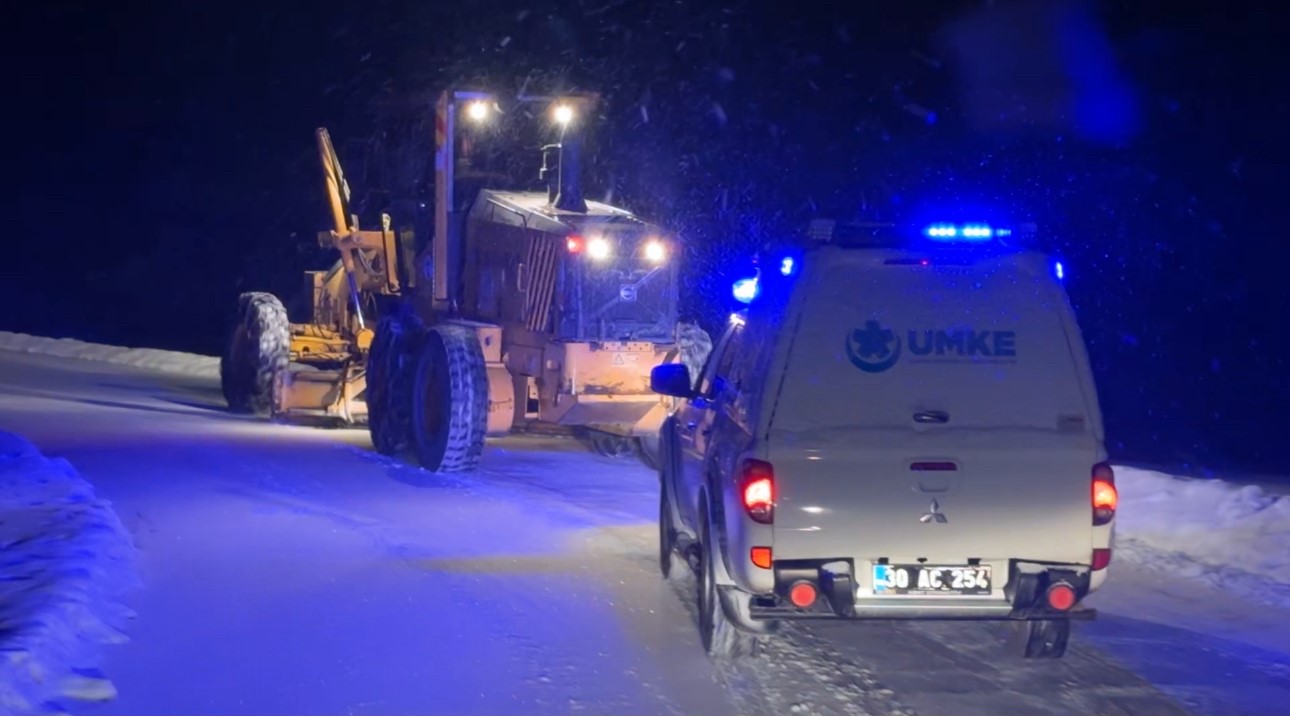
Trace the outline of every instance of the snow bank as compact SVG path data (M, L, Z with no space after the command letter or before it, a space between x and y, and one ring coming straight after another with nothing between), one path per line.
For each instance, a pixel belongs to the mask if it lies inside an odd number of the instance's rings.
M0 349L29 353L107 362L208 378L219 378L219 358L158 349L130 348L85 342L74 339L58 339L0 331Z
M1206 580L1221 588L1274 604L1290 605L1290 497L1272 494L1260 487L1206 479L1191 479L1135 468L1117 467L1116 473L1121 502L1117 517L1116 553L1143 563L1154 564L1172 574L1181 574Z
M109 504L96 498L92 489L65 460L44 458L30 443L16 435L0 432L0 714L61 712L60 700L105 700L115 696L114 686L95 669L102 646L126 641L118 628L128 617L128 610L116 600L135 583L134 546Z

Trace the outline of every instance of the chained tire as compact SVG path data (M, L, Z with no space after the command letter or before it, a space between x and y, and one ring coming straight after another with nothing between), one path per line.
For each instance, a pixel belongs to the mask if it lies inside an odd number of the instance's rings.
M591 429L588 434L593 448L597 454L605 457L618 459L636 455L636 441L632 438Z
M413 443L419 463L428 470L444 473L472 471L477 467L483 451L488 409L488 382L483 354L475 332L461 327L441 324L426 331L416 368L412 404Z
M368 354L366 367L368 422L369 433L374 447L378 452L388 455L397 455L407 450L413 444L413 394L424 329L416 319L399 313L381 317L377 326L374 339Z
M699 565L696 583L699 630L702 645L709 656L717 660L736 660L757 655L762 647L763 641L761 637L740 627L728 614L734 596L717 584L716 561L720 560L720 546L709 517L701 526L700 543L698 547ZM700 503L701 514L706 514L708 510L706 503Z
M658 470L659 466L660 438L656 435L648 435L636 438L636 452L638 457L647 468L651 470Z
M220 363L221 387L229 409L235 413L267 414L272 407L274 375L288 367L290 347L290 328L287 313L281 301L271 293L249 292L239 295L238 323L233 330Z

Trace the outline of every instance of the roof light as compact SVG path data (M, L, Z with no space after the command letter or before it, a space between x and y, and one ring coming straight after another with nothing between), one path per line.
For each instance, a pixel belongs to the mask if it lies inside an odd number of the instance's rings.
M658 264L664 262L667 256L667 252L666 247L662 241L655 239L647 242L645 246L644 252L646 259L653 263Z
M795 268L795 261L793 257L783 257L780 263L780 273L784 276L788 276L792 274Z
M587 253L592 259L599 260L607 259L612 253L612 248L609 242L603 237L593 237L587 244Z
M987 241L996 236L1005 236L1005 230L996 230L987 224L974 223L959 225L939 223L930 225L924 229L924 235L935 241L959 241L976 242Z
M732 292L735 299L743 303L751 303L758 296L760 289L757 276L740 279L734 283Z
M466 109L466 114L469 119L478 122L484 121L489 116L489 107L483 100L474 100L467 104Z

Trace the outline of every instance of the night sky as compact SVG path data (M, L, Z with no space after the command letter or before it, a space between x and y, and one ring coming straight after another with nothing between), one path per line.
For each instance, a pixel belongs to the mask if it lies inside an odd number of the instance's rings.
M219 352L240 290L272 289L300 309L301 271L330 263L313 238L327 223L311 131L325 124L336 139L367 218L386 208L401 222L429 189L419 174L429 150L428 101L448 83L508 91L596 90L603 99L588 134L590 195L611 199L678 231L687 243L685 297L690 316L709 323L721 314L731 262L813 217L915 221L977 211L1035 224L1070 267L1069 287L1094 359L1113 457L1171 465L1286 473L1284 406L1290 404L1286 217L1290 156L1285 23L1272 2L738 2L603 0L451 3L318 1L309 3L27 2L9 19L5 214L11 226L1 329L209 353ZM516 146L508 170L521 183L536 180L538 138L518 133L492 138Z

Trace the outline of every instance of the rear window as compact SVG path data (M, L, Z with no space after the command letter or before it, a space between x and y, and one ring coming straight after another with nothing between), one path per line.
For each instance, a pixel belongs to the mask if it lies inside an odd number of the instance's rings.
M1049 276L1018 264L1015 258L994 259L967 267L890 263L888 258L858 252L836 255L828 265L803 274L803 304L775 416L775 428L790 431L848 427L910 427L922 422L974 428L1017 427L1083 431L1089 424L1081 377L1064 328L1065 298Z

